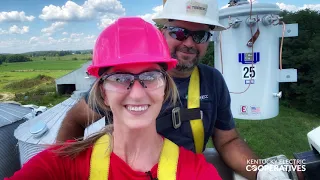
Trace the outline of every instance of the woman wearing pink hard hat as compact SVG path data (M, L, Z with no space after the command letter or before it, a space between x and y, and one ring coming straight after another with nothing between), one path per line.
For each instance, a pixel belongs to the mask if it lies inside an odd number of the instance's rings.
M93 180L98 179L162 180L209 179L221 179L215 168L207 162L202 154L197 154L178 146L168 139L158 134L156 128L156 119L164 102L168 102L174 105L178 100L178 94L175 84L166 71L175 67L177 61L171 58L167 44L161 33L152 25L139 18L133 17L126 17L117 20L103 31L98 38L95 45L92 64L88 69L88 73L98 78L91 89L88 102L91 108L100 107L107 115L110 124L97 133L84 140L77 141L71 140L60 145L56 145L36 155L11 177L5 180L26 179L66 179L70 180L87 179Z

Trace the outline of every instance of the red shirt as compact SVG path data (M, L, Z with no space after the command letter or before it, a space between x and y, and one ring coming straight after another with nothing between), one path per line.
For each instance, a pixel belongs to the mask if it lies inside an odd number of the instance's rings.
M58 156L49 150L44 150L32 158L18 171L10 178L5 178L4 180L89 180L90 164L90 160L92 148L88 148L88 149L79 154L75 159L70 159L72 158ZM200 154L196 154L180 146L180 149L177 171L177 180L222 180L214 166L206 162L204 155ZM139 172L132 169L122 160L116 154L112 153L110 159L109 180L151 180L150 175L148 175L144 172ZM157 177L157 164L150 170L153 178Z

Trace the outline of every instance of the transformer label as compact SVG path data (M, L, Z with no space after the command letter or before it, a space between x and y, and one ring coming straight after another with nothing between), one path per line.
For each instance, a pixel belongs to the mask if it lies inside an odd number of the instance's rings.
M250 106L244 105L240 105L239 112L240 115L257 115L261 114L261 108L259 106L251 105Z
M250 80L248 82L252 83L250 84L255 84L250 82L252 82L251 80L257 79L256 78L256 67L251 65L246 65L241 67L243 68L241 69L242 73L242 79L246 80ZM246 83L247 85L247 81L245 81Z
M258 62L260 62L260 52L254 52L253 56L252 57L252 53L238 53L238 62L244 64L253 64L251 63L256 64Z
M250 107L251 113L252 114L260 114L261 113L260 109L261 108L256 106L252 106Z
M244 115L248 115L248 107L244 105L241 105L240 108L240 114Z
M255 84L255 80L253 79L251 80L245 80L245 84Z

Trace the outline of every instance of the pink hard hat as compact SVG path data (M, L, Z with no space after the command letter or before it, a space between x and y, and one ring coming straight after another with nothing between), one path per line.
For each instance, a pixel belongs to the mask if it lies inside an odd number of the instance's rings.
M89 74L99 78L102 75L100 69L104 69L108 67L119 65L127 64L150 63L160 63L166 65L166 70L169 70L175 67L177 63L176 59L171 58L169 49L166 41L162 33L153 25L138 17L122 17L102 31L96 42L93 53L93 59L92 63L87 70Z

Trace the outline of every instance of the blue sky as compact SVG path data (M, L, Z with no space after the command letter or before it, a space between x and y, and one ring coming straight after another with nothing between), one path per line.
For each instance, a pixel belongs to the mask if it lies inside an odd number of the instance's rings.
M151 18L162 10L162 0L73 0L71 1L63 0L0 0L0 53L20 53L33 51L50 50L71 50L92 49L96 38L99 33L115 19L120 16L140 16L152 23ZM308 7L313 9L320 10L320 2L316 0L258 0L259 3L271 3L279 5L280 9L285 9L290 11L294 11ZM230 0L218 0L218 4L220 8L227 4Z

